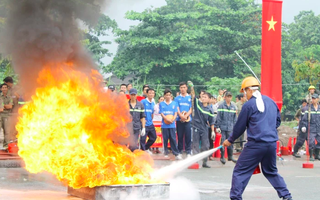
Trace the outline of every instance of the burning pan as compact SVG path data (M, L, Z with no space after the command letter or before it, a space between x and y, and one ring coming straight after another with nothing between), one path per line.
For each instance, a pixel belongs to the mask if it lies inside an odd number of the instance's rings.
M68 194L87 200L120 200L127 197L131 195L137 199L145 200L164 199L169 199L170 185L169 183L164 183L162 184L148 184L126 185L118 185L100 186L92 188L86 187L87 188L74 189L68 186Z

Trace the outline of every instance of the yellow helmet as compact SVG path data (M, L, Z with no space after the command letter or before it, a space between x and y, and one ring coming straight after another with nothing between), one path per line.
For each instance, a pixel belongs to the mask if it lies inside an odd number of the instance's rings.
M312 89L316 89L312 84L308 89L308 90Z
M243 89L254 86L260 86L260 84L256 78L252 77L246 77L242 82L240 92L243 93Z

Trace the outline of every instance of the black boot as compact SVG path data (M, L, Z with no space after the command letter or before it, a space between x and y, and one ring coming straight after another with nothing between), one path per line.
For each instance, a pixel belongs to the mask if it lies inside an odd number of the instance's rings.
M283 198L283 200L293 200L292 197L288 197L290 198Z
M207 158L205 158L204 160L203 158L203 162L202 167L205 168L212 168L208 165L207 164Z
M310 161L315 161L315 159L313 157L313 153L314 153L313 149L309 149L310 160L309 158Z
M320 149L315 149L315 159L320 160L320 158L319 153Z
M298 149L295 144L294 149L293 156L296 158L301 158L301 157L298 153Z
M221 148L221 156L220 160L223 165L226 164L226 161L224 157L225 152L224 148L225 147Z
M228 161L231 161L235 163L237 162L237 160L233 158L233 149L230 148L230 150L228 147L227 151L228 155Z

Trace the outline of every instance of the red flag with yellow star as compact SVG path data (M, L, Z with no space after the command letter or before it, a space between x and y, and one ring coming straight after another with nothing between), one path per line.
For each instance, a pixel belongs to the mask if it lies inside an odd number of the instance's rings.
M282 99L282 89L281 66L281 36L282 14L282 0L263 0L262 9L262 39L261 62L261 90L262 94L266 95L273 99L281 110L283 102Z

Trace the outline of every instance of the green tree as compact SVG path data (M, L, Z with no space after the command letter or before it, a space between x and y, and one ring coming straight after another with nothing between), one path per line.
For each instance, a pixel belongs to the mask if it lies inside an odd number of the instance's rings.
M98 38L101 36L108 36L109 33L112 32L117 29L117 25L116 21L111 19L107 16L103 14L102 13L97 23L94 27L89 27L89 30L83 30L83 35L84 39L82 42L91 54L92 54L93 58L101 68L103 65L102 59L106 56L112 56L112 55L106 47L106 45L111 44L111 42L106 40L102 41Z
M308 66L316 66L317 59L320 55L319 51L320 39L320 19L320 15L316 16L312 11L303 11L295 17L295 21L290 24L283 24L282 45L282 78L284 86L283 87L283 113L286 115L293 115L300 105L300 100L304 98L310 83L316 83L315 79L306 76L309 72ZM318 67L315 68L312 73L312 76L317 74Z
M320 80L320 63L318 59L320 55L320 45L312 45L311 47L304 49L304 51L299 53L299 57L304 57L304 61L294 60L292 64L294 69L295 69L295 80L297 81L304 80L308 80L309 84L316 85Z
M226 78L212 77L210 81L206 82L206 85L208 85L207 90L209 92L212 94L218 94L219 89L225 89L229 91L233 94L233 97L240 93L240 86L242 82L242 79L234 77L235 78Z
M241 0L229 0L225 1L215 0L201 0L197 1L177 0L167 0L167 5L153 10L148 9L141 13L131 11L127 13L126 18L133 20L139 20L141 23L127 31L117 31L119 47L117 54L110 65L103 69L107 72L112 72L118 77L123 78L129 74L133 74L137 77L147 77L147 83L164 84L175 84L181 81L191 80L196 84L202 84L210 80L211 76L224 77L241 77L248 73L247 69L243 63L239 60L233 51L238 50L248 61L254 67L259 67L261 36L261 7L253 1Z

